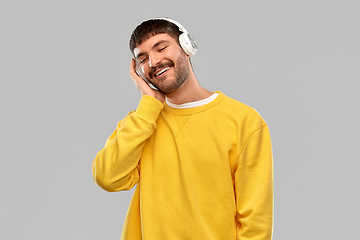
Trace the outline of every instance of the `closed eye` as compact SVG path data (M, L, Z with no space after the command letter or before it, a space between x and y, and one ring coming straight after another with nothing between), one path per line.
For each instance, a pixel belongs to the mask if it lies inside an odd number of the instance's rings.
M160 52L166 49L168 47L166 46L161 48L158 50Z
M144 59L140 59L139 63L142 64L149 58L142 58Z

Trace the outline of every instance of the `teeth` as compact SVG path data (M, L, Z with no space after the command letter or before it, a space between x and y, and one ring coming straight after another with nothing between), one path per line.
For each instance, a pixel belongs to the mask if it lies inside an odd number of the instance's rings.
M161 74L170 69L170 67L167 67L163 69L155 74L157 76L161 75Z

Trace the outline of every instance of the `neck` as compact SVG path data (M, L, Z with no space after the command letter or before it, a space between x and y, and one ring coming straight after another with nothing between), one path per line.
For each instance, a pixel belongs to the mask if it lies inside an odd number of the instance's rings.
M166 95L167 98L169 102L176 104L180 104L197 101L207 98L213 94L209 91L203 88L198 82L192 70L191 69L188 77L182 86L175 92L171 94Z

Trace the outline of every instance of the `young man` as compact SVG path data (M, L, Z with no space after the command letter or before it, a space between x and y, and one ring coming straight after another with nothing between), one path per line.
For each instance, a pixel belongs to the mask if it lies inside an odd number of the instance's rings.
M102 188L108 191L128 190L136 185L122 232L122 240L192 239L217 240L245 239L268 240L272 239L273 201L273 174L271 141L267 124L255 110L219 92L211 92L200 86L194 74L189 57L196 52L196 46L188 36L186 31L179 23L169 19L151 19L140 24L133 32L130 41L130 48L134 56L130 66L130 75L142 95L136 111L131 112L119 122L116 129L108 139L103 149L99 151L93 163L93 174L95 182ZM146 81L155 86L157 90L152 89Z

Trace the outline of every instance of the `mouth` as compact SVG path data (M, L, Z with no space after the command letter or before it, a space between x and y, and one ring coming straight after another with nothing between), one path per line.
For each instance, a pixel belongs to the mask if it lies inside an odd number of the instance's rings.
M159 77L164 75L170 68L170 66L166 66L166 67L160 69L154 73L154 75L156 78L160 78Z

